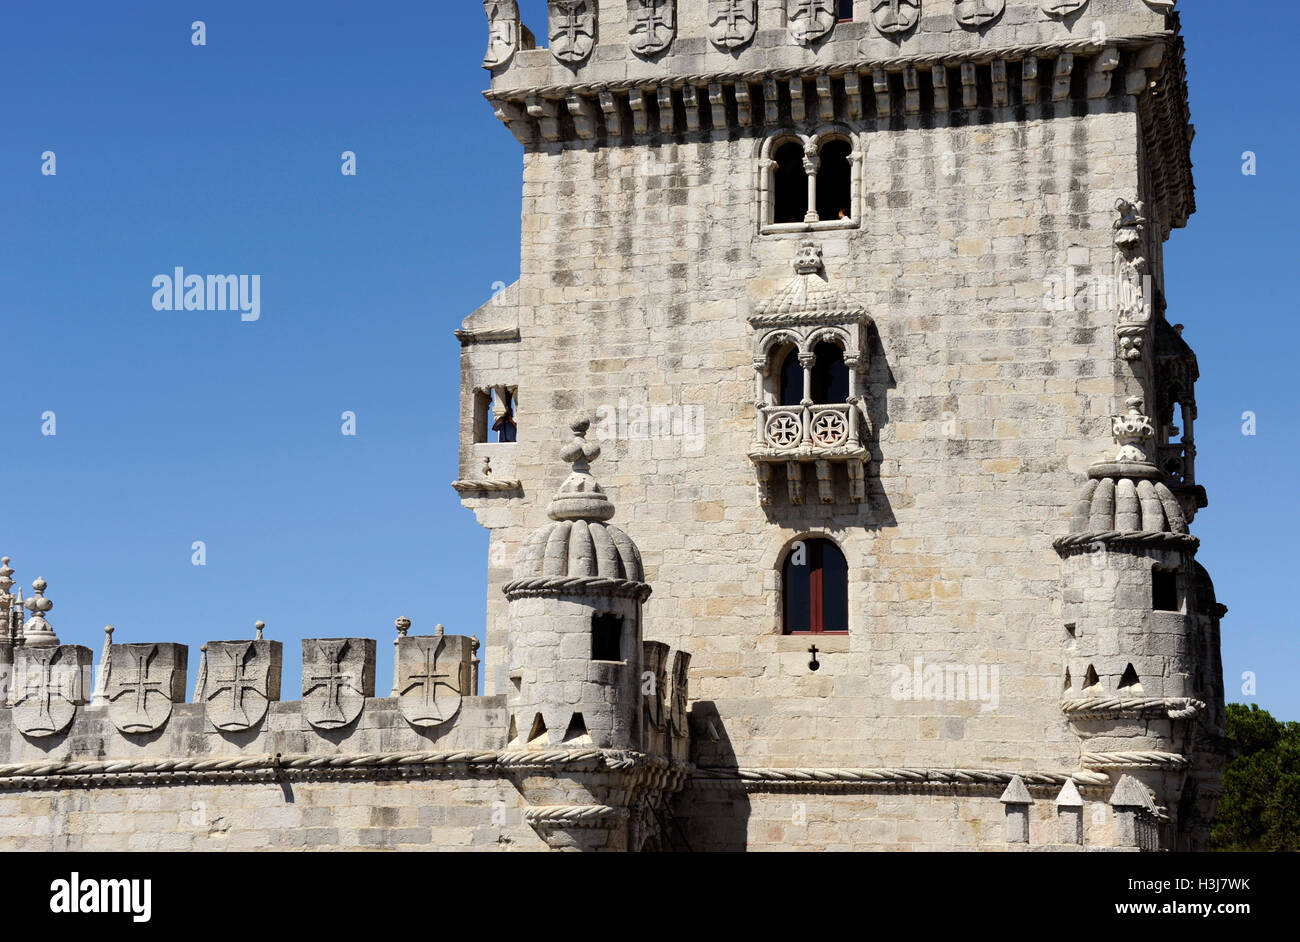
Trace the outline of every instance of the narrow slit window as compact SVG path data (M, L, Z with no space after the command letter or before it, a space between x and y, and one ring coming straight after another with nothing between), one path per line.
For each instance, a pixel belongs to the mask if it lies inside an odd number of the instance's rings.
M802 402L804 391L804 372L803 367L799 360L797 349L791 349L782 362L780 381L780 406L793 406L798 405Z
M607 614L597 614L592 617L592 660L609 661L623 661L622 647L623 619L617 615Z
M773 172L774 206L774 223L803 223L808 210L808 179L804 164L804 148L800 142L788 141L777 149L775 158L776 166Z
M848 401L849 389L849 376L842 349L837 344L829 342L820 342L814 348L815 360L812 378L812 401L817 404L842 403Z
M820 165L817 177L817 213L820 221L848 220L852 218L852 196L851 145L846 141L839 139L831 139L820 148Z
M1181 610L1179 603L1177 580L1177 572L1157 568L1152 570L1152 597L1153 609L1157 611L1176 612Z

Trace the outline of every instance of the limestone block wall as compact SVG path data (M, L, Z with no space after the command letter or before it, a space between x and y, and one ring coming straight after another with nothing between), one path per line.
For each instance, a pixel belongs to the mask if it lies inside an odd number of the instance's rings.
M694 851L786 851L795 846L802 851L924 851L1121 850L1137 850L1123 845L1116 812L1102 799L1085 800L1082 807L1083 844L1065 842L1061 816L1051 795L1037 794L1028 809L1028 841L1021 843L1007 841L1005 807L994 794L932 793L914 790L874 794L821 794L792 791L762 793L711 790L691 794L681 814Z
M119 733L103 707L81 707L71 727L58 737L30 740L13 728L9 709L0 709L0 766L25 765L45 760L73 772L80 763L98 764L99 776L62 787L56 778L0 779L0 850L77 850L436 849L545 849L545 844L521 817L526 802L511 781L488 768L452 764L416 775L345 760L384 754L394 757L416 753L484 753L504 746L505 706L503 698L466 698L455 723L429 733L411 726L402 716L396 698L370 698L356 724L344 730L318 731L303 720L300 702L272 703L260 729L240 734L220 734L207 722L202 704L177 704L165 729L144 736ZM320 758L315 772L299 763L276 772L267 764L275 756ZM201 772L165 774L168 760L191 763L226 758L231 764L205 763Z
M521 495L467 501L492 528L492 560L511 560L522 538L543 520L542 495L559 484L553 435L575 410L595 414L592 436L604 446L602 482L619 507L619 524L639 543L655 593L645 607L645 637L692 650L693 694L715 704L738 764L1076 766L1079 746L1060 716L1060 562L1051 547L1088 465L1110 450L1108 417L1118 409L1112 310L1049 310L1045 282L1073 267L1078 276L1110 271L1114 198L1138 191L1139 119L1123 96L1094 101L1045 104L1022 114L999 108L973 120L865 119L847 124L863 156L861 227L815 234L831 286L865 303L878 329L872 354L869 409L877 429L865 503L818 504L759 506L749 451L754 425L751 309L786 281L800 234L760 235L755 182L763 132L661 137L641 147L545 144L525 152L523 272L517 288L519 443L510 446ZM822 670L808 671L808 639L780 636L778 572L781 550L798 536L821 533L839 541L850 568L851 635L822 643ZM928 664L998 668L998 701L903 699L891 696L897 669L918 659ZM499 568L489 569L487 664L502 664L506 614ZM678 410L687 431L656 435L636 414L655 405ZM502 672L489 665L487 691L505 692ZM487 345L474 345L464 361L472 376Z

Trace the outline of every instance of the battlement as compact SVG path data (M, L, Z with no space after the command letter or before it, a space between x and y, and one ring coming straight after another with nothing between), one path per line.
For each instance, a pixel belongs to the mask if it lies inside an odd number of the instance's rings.
M265 638L259 621L254 639L210 642L202 645L193 701L186 703L189 646L175 643L116 643L109 625L97 667L88 646L59 643L44 615L53 607L38 579L39 593L25 603L34 616L21 626L13 618L0 646L0 788L65 787L123 779L126 784L155 779L259 779L290 773L374 775L395 766L408 773L434 766L479 767L480 774L505 761L513 766L598 761L602 751L583 741L561 748L545 739L508 752L508 716L505 696L477 696L479 666L477 638L449 634L409 635L410 619L398 618L392 687L376 696L376 641L364 638L302 639L301 700L281 702L282 642ZM668 646L646 642L653 677L643 700L645 753L686 759L685 672L673 673L671 693L663 668ZM16 608L6 557L0 611Z

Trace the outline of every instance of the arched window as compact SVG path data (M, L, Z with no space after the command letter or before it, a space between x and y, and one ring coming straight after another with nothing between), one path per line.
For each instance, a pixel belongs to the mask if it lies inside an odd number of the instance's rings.
M812 375L812 401L816 404L843 403L847 401L849 396L849 372L844 360L843 350L836 344L824 341L814 347L815 362Z
M791 547L783 564L782 573L783 606L782 629L784 634L819 633L846 633L848 629L847 565L844 556L833 542L825 539L810 539L796 542Z
M852 219L852 173L850 159L852 148L848 141L835 138L824 143L819 150L820 164L816 184L817 215L821 221Z
M804 147L799 141L788 141L778 148L775 155L776 167L774 173L774 223L804 223L808 208L808 182L804 162Z
M799 360L797 348L792 348L786 355L782 363L780 377L779 405L786 406L796 406L801 404L804 392L804 373L802 365Z

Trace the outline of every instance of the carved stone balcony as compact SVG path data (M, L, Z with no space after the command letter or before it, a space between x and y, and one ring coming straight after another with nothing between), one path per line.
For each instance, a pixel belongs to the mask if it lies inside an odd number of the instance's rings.
M759 409L760 439L762 446L758 451L777 458L797 458L838 457L860 450L859 411L855 403L785 406L766 406Z
M857 503L865 498L865 465L869 455L862 443L863 418L856 400L848 403L783 406L763 406L758 409L758 442L749 455L757 470L760 502L765 505L772 504L771 483L773 465L785 464L790 504L802 504L804 499L803 465L810 463L815 467L820 501L834 503L833 464L842 463L847 467L850 496Z

